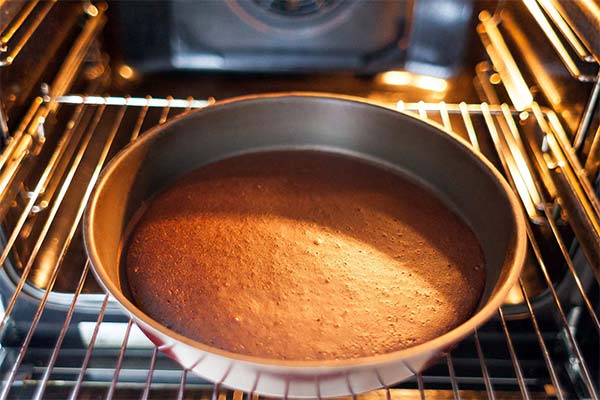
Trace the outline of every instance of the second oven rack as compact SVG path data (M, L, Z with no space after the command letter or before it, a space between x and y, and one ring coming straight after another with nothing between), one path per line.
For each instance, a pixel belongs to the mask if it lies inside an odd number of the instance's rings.
M118 345L108 358L108 367L91 366L95 357L103 356L93 349L106 339L104 317L117 307L109 295L85 293L84 287L89 280L90 262L86 259L76 270L76 286L70 294L53 291L71 244L80 234L79 226L82 214L101 169L121 146L133 140L149 127L165 123L169 118L211 105L215 100L68 95L44 99L40 107L47 107L64 116L66 122L54 129L58 138L46 164L31 188L24 188L23 210L7 235L2 255L2 264L8 259L14 244L31 219L38 218L39 228L29 257L14 275L14 294L7 304L0 325L0 330L8 328L20 301L29 301L33 306L32 318L22 341L5 347L6 357L13 360L5 375L0 395L2 399L24 392L40 400L52 390L74 399L90 386L103 386L109 399L126 388L145 399L155 390L169 390L173 397L182 398L197 392L210 398L256 399L257 395L226 391L217 384L208 384L166 362L154 346L142 357L136 341L137 330L131 320L124 320L119 331L108 335ZM600 337L600 322L587 281L596 286L600 282L597 271L584 261L583 268L571 248L571 236L563 232L573 221L561 219L556 190L552 186L553 174L570 172L576 179L570 181L584 194L581 200L592 203L598 200L581 181L568 157L569 145L556 114L533 103L528 110L518 111L506 104L486 104L406 103L401 101L387 106L439 124L469 141L474 149L497 161L511 185L522 201L529 218L528 231L533 269L540 275L544 285L542 293L533 293L523 277L508 299L521 305L508 305L498 310L498 318L476 332L460 346L472 348L473 358L466 362L449 354L442 364L404 384L363 396L388 399L411 394L418 398L438 398L440 388L456 399L487 395L490 399L516 396L524 398L551 397L564 399L577 392L581 397L598 398L598 380L590 372L591 354L583 354L576 326L577 315L566 302L549 269L558 261L544 251L545 243L539 240L540 227L546 230L557 248L564 269L581 301L578 312L591 322L591 334L597 341ZM40 250L59 213L72 206L71 219L58 248L56 257L40 272L34 268ZM62 328L40 361L32 356L31 340L42 327L43 315L61 309ZM85 345L77 350L62 345L75 324L76 311L86 312L89 320ZM500 332L501 338L495 339L504 350L514 379L495 377L492 372L499 358L484 338L495 335L489 332ZM76 183L83 186L78 201L65 203L65 197L76 182L85 156L94 149L96 157L86 181ZM534 368L518 343L527 334L542 363ZM43 137L46 133L49 118L32 118L26 123ZM557 326L549 326L539 312L541 298L556 317ZM65 355L77 351L79 362L75 365L64 363ZM137 355L145 364L132 364L128 357ZM567 366L561 365L562 356L557 356L557 347L567 361ZM37 287L30 282L33 274L41 283ZM537 133L542 141L528 140ZM517 313L524 321L512 320ZM473 392L478 385L485 391ZM582 279L591 274L597 279Z

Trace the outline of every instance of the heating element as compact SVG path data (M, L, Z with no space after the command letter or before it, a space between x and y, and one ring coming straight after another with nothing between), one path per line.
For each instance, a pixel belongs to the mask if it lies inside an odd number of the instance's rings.
M103 24L103 8L86 5L88 18L55 80L32 103L0 152L0 193L17 190L14 202L0 207L4 218L1 256L3 293L10 293L2 302L0 365L2 377L0 398L157 398L256 399L257 394L233 392L188 373L166 357L146 339L109 296L101 293L89 271L90 264L82 250L80 220L100 171L117 151L148 129L171 118L211 104L215 99L133 97L97 95L108 72L107 62L94 56L93 42ZM594 184L589 180L577 154L585 129L572 138L556 113L527 97L514 96L527 88L512 64L499 69L490 53L490 60L476 65L475 82L484 103L386 102L381 105L434 121L464 138L502 171L521 201L528 218L529 258L520 280L495 318L469 336L440 363L397 386L354 396L361 399L424 399L599 398L600 301L598 295L600 276L596 243L600 229L600 205ZM18 12L14 30L0 63L11 64L55 2L33 2ZM492 55L505 50L489 17L483 14L479 34ZM549 1L527 1L529 8ZM86 94L69 94L74 86ZM25 161L32 159L39 161L31 167ZM87 84L76 86L83 75Z

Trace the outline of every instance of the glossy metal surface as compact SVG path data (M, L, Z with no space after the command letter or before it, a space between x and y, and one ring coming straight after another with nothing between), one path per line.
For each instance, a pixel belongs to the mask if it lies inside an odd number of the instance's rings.
M101 176L85 215L84 235L93 270L101 285L120 302L133 319L160 350L189 370L219 384L244 391L284 397L324 397L354 394L386 386L410 377L447 353L455 344L496 313L508 291L516 282L525 257L526 241L525 223L519 203L497 171L463 141L439 126L387 109L347 98L308 94L286 94L250 97L224 102L195 112L154 129L116 156ZM124 294L118 263L121 240L130 218L143 201L177 177L205 164L237 153L270 148L317 148L349 153L382 162L409 173L433 189L470 224L480 241L486 257L486 287L478 310L468 321L438 338L415 347L384 355L348 360L321 362L286 362L234 354L190 340L166 328L140 311Z

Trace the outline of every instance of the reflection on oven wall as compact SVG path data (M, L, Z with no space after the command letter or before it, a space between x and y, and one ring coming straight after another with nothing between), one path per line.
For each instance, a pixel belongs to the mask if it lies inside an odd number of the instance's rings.
M197 2L173 0L154 2L117 2L120 35L124 62L143 72L173 70L201 70L263 72L295 72L350 71L362 73L371 73L404 67L414 72L440 77L450 77L462 63L473 10L472 0L383 0L377 1L355 0L236 0Z

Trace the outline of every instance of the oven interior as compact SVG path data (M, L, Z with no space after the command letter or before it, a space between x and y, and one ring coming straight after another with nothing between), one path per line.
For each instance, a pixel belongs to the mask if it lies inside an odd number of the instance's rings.
M522 276L496 317L455 348L443 361L400 385L354 396L362 399L395 398L425 399L598 398L600 331L600 211L599 44L600 10L595 2L426 0L367 2L348 0L229 0L221 2L114 2L0 1L0 134L1 299L0 398L258 398L257 394L234 392L187 373L158 351L95 282L82 243L80 222L87 200L101 170L114 154L149 128L218 100L246 94L287 91L318 91L361 96L391 108L437 122L462 136L494 163L521 200L528 219L529 254Z

